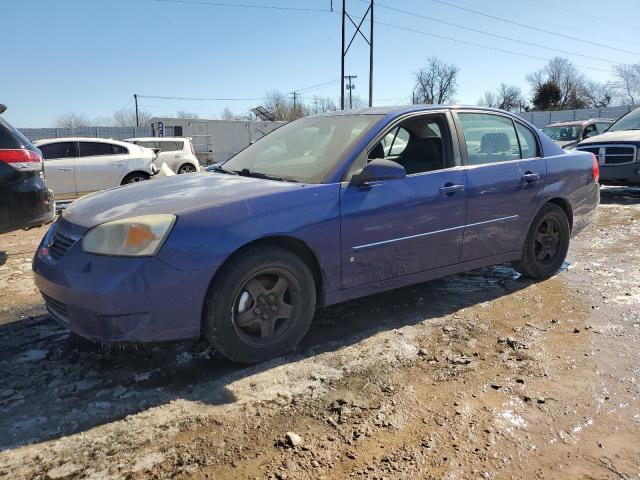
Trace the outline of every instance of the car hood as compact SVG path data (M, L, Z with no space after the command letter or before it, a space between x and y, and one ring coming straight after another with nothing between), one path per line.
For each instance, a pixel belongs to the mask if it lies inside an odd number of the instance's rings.
M87 195L74 202L62 212L62 218L66 221L78 226L89 228L102 223L129 217L150 214L166 213L180 215L196 210L220 206L292 189L302 188L304 184L268 180L214 173L194 173L196 174L179 175L132 184Z
M584 140L578 145L583 146L591 144L599 144L617 142L633 142L640 143L640 130L622 130L618 131L607 132Z

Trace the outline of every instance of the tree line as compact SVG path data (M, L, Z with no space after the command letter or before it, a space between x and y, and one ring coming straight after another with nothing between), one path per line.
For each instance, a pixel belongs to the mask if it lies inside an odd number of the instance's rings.
M613 79L605 82L599 82L586 78L569 59L555 56L544 67L524 76L531 87L528 98L518 86L501 83L496 89L484 92L477 104L512 111L566 110L621 105L637 105L640 100L640 63L627 65L618 65L613 68ZM435 104L454 103L458 87L457 81L460 70L455 64L449 64L435 57L428 58L427 66L414 73L415 85L412 94L412 103L425 104Z

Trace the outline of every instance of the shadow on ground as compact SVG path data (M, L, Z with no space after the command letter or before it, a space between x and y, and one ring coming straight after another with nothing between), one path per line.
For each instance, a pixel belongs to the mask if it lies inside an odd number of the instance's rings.
M603 187L600 192L601 198L601 204L606 204L604 205L612 204L631 205L640 204L640 187Z
M0 251L0 266L2 266L6 263L8 256L6 252L4 251Z
M411 325L452 313L460 309L514 292L528 286L530 282L521 278L508 266L495 266L464 274L457 275L406 288L396 290L330 307L318 313L310 331L296 351L285 357L253 367L239 366L215 356L203 342L121 349L108 347L88 342L73 335L46 316L13 323L0 327L0 408L3 412L0 427L0 450L76 433L178 399L192 400L210 404L224 404L237 400L226 386L238 379L288 363L353 344L380 331Z

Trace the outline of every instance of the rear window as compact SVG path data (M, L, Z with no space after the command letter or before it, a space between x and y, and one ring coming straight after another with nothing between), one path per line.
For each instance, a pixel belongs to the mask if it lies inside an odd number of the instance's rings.
M181 151L183 148L183 142L171 141L160 141L159 143L159 147L161 151L162 152Z
M1 118L0 119L0 148L4 149L27 148L35 151L35 148L27 138L15 128Z

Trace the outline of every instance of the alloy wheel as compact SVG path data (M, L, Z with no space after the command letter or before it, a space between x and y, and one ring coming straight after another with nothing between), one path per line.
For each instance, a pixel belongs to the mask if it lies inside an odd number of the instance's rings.
M538 227L535 237L534 251L536 256L536 259L542 263L552 263L559 251L560 241L560 226L556 219L549 217L542 221Z

